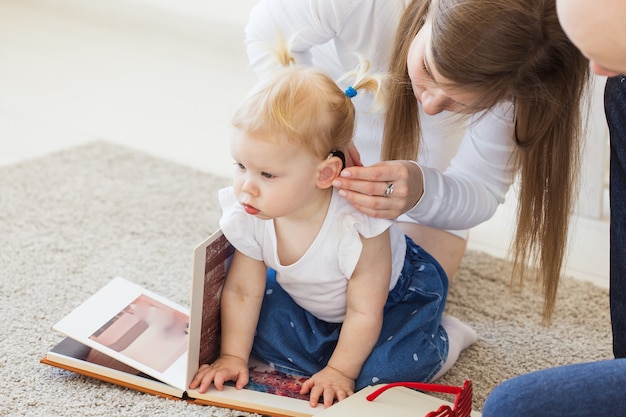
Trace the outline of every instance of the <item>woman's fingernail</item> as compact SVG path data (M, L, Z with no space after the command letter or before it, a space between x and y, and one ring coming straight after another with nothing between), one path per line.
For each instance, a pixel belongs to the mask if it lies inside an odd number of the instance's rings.
M339 196L343 197L347 197L347 192L343 190L339 190L338 193Z
M335 180L332 182L332 186L335 187L340 188L342 184L341 181Z
M344 169L344 170L341 171L340 176L343 177L350 177L351 175L350 171Z

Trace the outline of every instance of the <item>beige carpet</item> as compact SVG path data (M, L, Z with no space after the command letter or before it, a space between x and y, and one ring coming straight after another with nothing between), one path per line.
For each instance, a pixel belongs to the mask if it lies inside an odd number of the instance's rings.
M188 304L191 275L191 251L196 244L217 228L220 211L216 199L216 190L230 181L103 142L95 143L0 169L0 409L0 416L239 416L248 414L210 407L202 407L142 394L40 364L39 359L62 338L50 327L117 274L182 304ZM607 292L589 284L567 279L562 284L553 325L547 329L540 325L541 300L528 285L522 293L509 292L510 264L481 253L468 253L451 287L448 311L473 326L479 334L479 342L463 353L458 363L440 382L459 385L466 377L474 380L475 408L480 410L486 395L498 382L511 376L554 365L609 358L611 343Z

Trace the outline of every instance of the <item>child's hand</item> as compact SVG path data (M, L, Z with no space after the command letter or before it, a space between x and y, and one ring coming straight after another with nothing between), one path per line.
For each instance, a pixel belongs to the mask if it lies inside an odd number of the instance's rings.
M300 393L303 394L310 392L310 405L315 408L323 395L324 407L329 408L334 402L335 398L340 401L346 398L354 393L355 383L353 379L345 375L333 368L327 366L304 382Z
M248 362L240 358L232 356L220 356L216 361L209 365L205 364L201 366L191 382L189 388L193 390L197 388L200 393L205 393L208 389L212 382L220 392L223 388L224 382L230 380L235 381L235 385L237 389L241 389L248 383L249 377Z

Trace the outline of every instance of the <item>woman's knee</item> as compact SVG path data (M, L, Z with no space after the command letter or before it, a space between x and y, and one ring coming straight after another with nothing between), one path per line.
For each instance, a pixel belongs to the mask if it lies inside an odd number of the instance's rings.
M400 222L399 225L402 229L404 233L436 259L442 267L451 282L459 267L466 250L467 240L446 231L425 226L414 223Z

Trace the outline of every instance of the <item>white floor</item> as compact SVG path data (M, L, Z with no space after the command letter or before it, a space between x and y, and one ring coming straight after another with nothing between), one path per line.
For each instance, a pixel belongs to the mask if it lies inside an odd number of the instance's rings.
M236 5L239 19L230 21L218 14L214 17L191 15L181 11L142 5L140 1L108 0L0 0L0 163L9 163L99 138L136 148L201 169L226 175L231 173L231 160L228 151L228 120L235 106L255 80L248 68L243 46L243 25L254 0L238 0L231 6L221 2L203 2L219 7L223 14Z
M235 106L252 85L254 78L247 65L243 44L243 28L249 10L256 0L221 2L201 0L106 0L0 0L0 165L7 165L98 139L121 144L201 170L221 175L230 175L232 167L228 147L228 121ZM574 229L566 273L608 287L608 222L579 217ZM509 203L500 209L494 218L471 231L469 247L504 257L510 237L513 207Z

